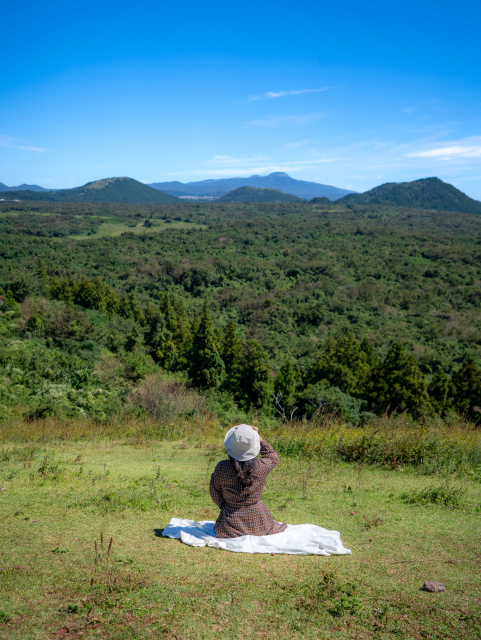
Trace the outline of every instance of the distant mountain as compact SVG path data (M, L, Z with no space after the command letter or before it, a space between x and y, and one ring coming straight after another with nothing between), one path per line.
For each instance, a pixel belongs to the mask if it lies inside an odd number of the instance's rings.
M249 177L209 180L197 182L182 183L177 181L150 184L151 187L167 192L175 191L177 193L181 192L185 195L192 195L203 196L216 194L220 196L241 187L253 187L265 189L276 189L288 194L309 200L315 197L326 197L333 201L353 192L327 185L295 179L282 172L274 172L267 176L254 175Z
M265 189L253 187L241 187L226 194L217 200L215 202L251 202L255 203L268 202L301 202L302 200L296 196L284 193L279 190L267 188Z
M28 190L36 192L44 192L49 191L37 185L32 185L24 184L14 187L10 187L0 182L0 192L24 191Z
M410 208L417 208L456 212L481 214L481 202L472 199L453 186L435 177L402 183L387 183L361 194L349 194L337 202L341 204L370 204L400 206Z
M88 183L82 187L46 192L33 192L32 190L18 191L14 195L21 200L30 200L60 202L91 202L153 204L170 204L182 202L180 200L128 177L110 178ZM0 198L5 197L5 193L0 193Z

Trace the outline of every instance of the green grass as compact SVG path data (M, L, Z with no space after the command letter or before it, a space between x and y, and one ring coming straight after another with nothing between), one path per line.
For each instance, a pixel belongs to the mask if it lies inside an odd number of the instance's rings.
M148 228L143 225L145 221L141 221L132 226L124 222L114 221L107 220L101 224L97 233L90 235L85 234L69 236L69 239L97 239L103 237L117 237L124 233L132 233L136 235L149 234L157 233L171 228L180 229L189 229L198 230L208 228L204 225L198 224L194 224L186 222L178 221L170 223L166 223L163 221L156 221L156 226Z
M462 500L452 509L436 503L407 504L402 498L443 482L412 473L327 461L285 458L270 476L263 496L277 520L292 523L309 522L341 531L343 544L352 550L353 556L305 557L235 554L207 548L195 549L159 535L172 516L214 520L218 511L208 496L208 481L216 461L223 458L221 444L199 438L178 442L159 442L148 438L51 441L45 446L4 441L0 475L0 577L2 598L0 604L0 639L81 638L270 638L481 638L479 520L480 484L467 480L452 481L464 491ZM435 579L445 584L446 592L432 595L419 590L424 580Z
M175 221L168 223L163 220L155 220L155 226L149 227L144 226L145 220L141 220L134 223L133 221L126 222L116 217L107 217L101 224L97 233L93 234L81 234L68 236L69 239L96 239L106 237L119 237L122 233L145 234L150 234L159 232L170 228L179 229L187 229L200 230L207 229L207 225L179 221ZM0 218L13 217L17 217L27 212L18 210L11 210L9 211L0 211ZM42 217L46 217L54 215L58 215L58 212L42 211L33 211L29 210L27 215L34 215ZM73 217L80 218L85 218L85 214L77 214ZM97 215L97 219L103 217Z

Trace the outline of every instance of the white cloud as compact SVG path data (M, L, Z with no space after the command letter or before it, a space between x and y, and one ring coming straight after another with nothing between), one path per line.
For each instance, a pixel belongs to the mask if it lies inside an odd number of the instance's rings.
M284 124L303 125L310 124L322 118L326 114L320 113L311 113L307 114L298 115L276 116L270 115L265 119L254 120L246 123L249 126L274 127L280 126Z
M455 141L448 143L444 143L444 146L421 150L405 154L406 157L431 158L451 159L462 158L481 158L481 137L472 137L459 141Z
M306 89L298 90L282 91L274 92L270 91L265 93L260 96L250 96L249 99L252 100L259 100L277 98L295 95L300 95L304 94L313 93L323 92L332 89L332 87L325 87L317 89Z
M214 158L205 162L206 168L198 168L185 171L178 171L165 174L171 176L180 176L186 174L194 175L240 176L258 174L267 174L278 171L283 172L298 172L322 164L336 162L334 158L311 159L288 162L276 162L271 159L267 158L262 162L255 163L253 158L249 159L236 159L231 156L214 156Z
M45 151L45 149L39 147L27 146L16 144L22 140L20 139L9 136L0 135L0 147L18 149L23 150L40 152L41 151Z
M415 112L416 110L416 108L412 107L407 107L403 109L403 112L407 114L411 114Z

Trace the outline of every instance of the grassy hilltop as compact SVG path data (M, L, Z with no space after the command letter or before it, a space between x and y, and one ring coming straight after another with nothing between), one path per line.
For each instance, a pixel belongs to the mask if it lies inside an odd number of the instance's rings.
M387 183L361 194L350 194L337 201L341 204L363 204L405 207L427 209L450 212L457 212L481 214L481 202L472 199L455 187L436 178L428 178L405 183Z
M160 536L172 516L214 521L218 511L208 495L208 479L217 461L225 457L221 446L224 429L211 420L193 421L180 440L175 423L147 424L129 422L99 438L99 431L85 423L30 425L27 442L19 442L20 433L10 430L15 439L4 441L0 471L1 562L0 638L12 640L88 637L116 640L144 637L184 638L190 640L230 637L282 639L329 638L451 638L471 640L480 636L478 523L481 500L480 484L465 478L427 477L405 467L377 469L361 460L353 466L337 461L327 449L315 456L281 455L281 465L271 473L263 497L277 520L294 524L309 522L340 531L344 545L352 550L352 556L315 557L236 554L207 548L197 549ZM260 424L262 434L276 446L304 432L300 424L283 434L264 430ZM326 426L305 436L342 439L342 429ZM425 580L442 581L447 591L434 595L419 591Z
M0 193L0 198L15 198L23 201L74 202L132 203L139 204L166 204L179 202L178 198L164 193L128 177L109 178L92 182L77 188L44 192L36 192L25 190L12 192Z

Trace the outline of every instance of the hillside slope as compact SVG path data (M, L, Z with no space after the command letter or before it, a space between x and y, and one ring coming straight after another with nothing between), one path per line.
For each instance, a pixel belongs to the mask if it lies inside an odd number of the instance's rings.
M179 203L178 199L161 191L152 188L136 180L126 177L119 177L100 180L89 183L81 187L72 189L46 192L36 192L28 190L15 192L15 196L21 200L29 200L59 202L90 202L152 204L170 204ZM0 197L6 197L5 193L0 193ZM7 192L9 196L12 192Z
M457 188L435 177L402 183L387 183L361 194L350 194L337 201L341 204L369 204L399 206L410 208L419 208L431 210L481 214L481 202L471 199Z
M282 172L275 172L265 176L255 175L248 177L240 177L225 179L214 179L184 184L177 181L160 183L153 183L149 186L169 193L173 191L177 193L181 192L187 195L196 195L201 196L214 195L221 196L241 187L250 187L276 189L288 194L309 200L315 197L326 197L333 201L353 192L328 185L312 182L297 180Z
M275 189L264 189L252 187L241 187L226 194L215 202L251 202L255 203L270 202L300 202L302 199Z

